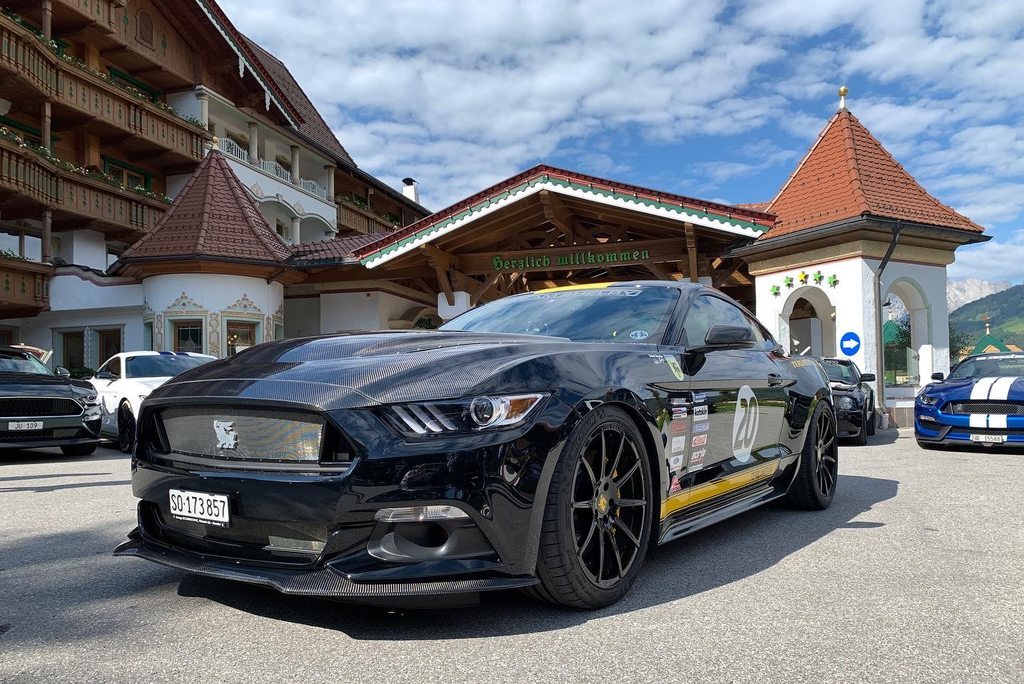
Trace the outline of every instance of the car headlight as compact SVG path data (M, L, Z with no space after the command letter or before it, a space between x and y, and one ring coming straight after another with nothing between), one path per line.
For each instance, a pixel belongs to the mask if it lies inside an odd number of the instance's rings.
M416 435L426 435L477 431L514 426L523 423L540 404L546 395L538 393L518 395L477 397L469 400L415 403L389 406L385 409L385 413L395 427L401 432Z
M932 406L938 403L939 399L938 397L932 396L922 392L917 397L918 401L924 405Z
M94 392L89 393L85 393L78 396L86 405L94 405L98 403L98 393Z
M855 408L857 404L855 400L851 397L847 396L842 396L837 400L837 404L840 409L851 409Z

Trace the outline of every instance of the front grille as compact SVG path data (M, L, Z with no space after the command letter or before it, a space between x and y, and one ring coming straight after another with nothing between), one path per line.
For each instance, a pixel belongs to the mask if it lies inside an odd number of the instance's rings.
M985 400L987 401L969 401L951 402L945 406L943 412L958 414L986 414L1009 415L1024 415L1024 402L1000 401Z
M196 408L167 408L158 415L160 437L167 452L193 457L231 461L293 463L317 463L320 458L324 429L323 419L318 415L290 411L259 409L208 407Z
M0 442L27 442L37 440L53 439L54 435L54 429L45 429L43 430L21 431L0 431Z
M950 433L965 434L990 435L1024 436L1024 428L1003 428L961 427L957 426L950 429Z
M60 416L76 416L81 414L83 410L81 405L73 399L63 398L7 397L0 399L0 418L22 418Z

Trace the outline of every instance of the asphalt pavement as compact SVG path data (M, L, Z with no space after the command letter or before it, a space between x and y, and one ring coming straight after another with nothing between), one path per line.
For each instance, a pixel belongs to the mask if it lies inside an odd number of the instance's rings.
M273 591L193 576L136 559L111 557L111 550L135 524L128 458L109 448L77 460L49 450L0 455L0 682L483 682L940 682L1024 682L1024 455L997 451L957 452L921 451L909 436L892 431L875 436L867 447L842 447L838 498L826 512L795 512L774 505L735 518L662 548L623 602L598 612L571 611L541 604L515 592L484 595L479 607L451 610L395 611L283 596Z

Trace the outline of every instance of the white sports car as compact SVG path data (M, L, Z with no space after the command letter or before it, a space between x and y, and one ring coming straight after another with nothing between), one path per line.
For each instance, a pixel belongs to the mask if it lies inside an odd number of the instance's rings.
M134 447L136 428L136 418L142 401L155 389L183 371L202 365L217 358L209 355L186 352L137 351L116 354L104 363L90 380L99 394L102 416L100 435L116 440L121 451L130 453Z

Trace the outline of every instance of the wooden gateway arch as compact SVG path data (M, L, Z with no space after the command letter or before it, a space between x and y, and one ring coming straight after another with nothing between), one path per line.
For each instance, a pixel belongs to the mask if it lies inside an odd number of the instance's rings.
M403 229L374 239L370 236L353 236L351 253L305 265L310 277L303 287L329 291L351 291L375 288L422 302L453 305L460 299L470 306L509 294L564 285L637 279L688 280L712 285L753 306L753 282L741 260L728 256L731 249L751 243L775 222L771 214L637 187L546 166L537 166Z

